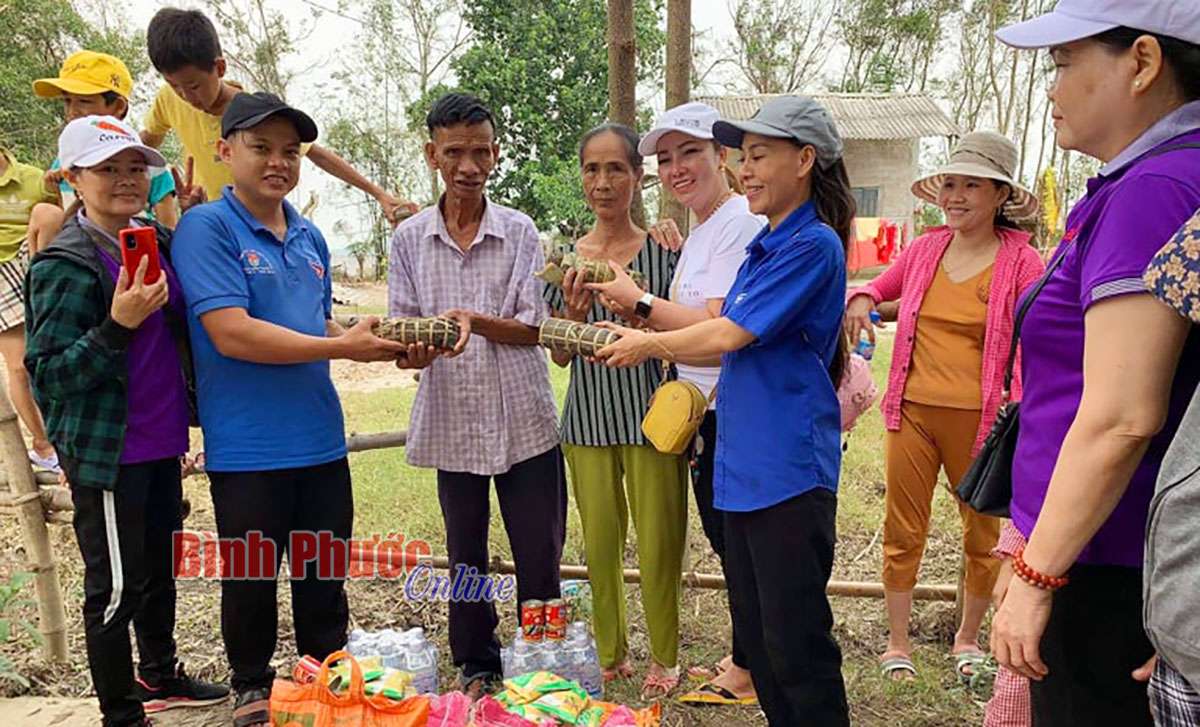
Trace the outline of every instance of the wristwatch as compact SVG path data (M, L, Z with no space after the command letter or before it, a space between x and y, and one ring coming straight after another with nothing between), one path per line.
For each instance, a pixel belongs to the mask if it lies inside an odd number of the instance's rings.
M639 299L635 305L635 315L640 318L647 319L651 314L651 310L655 297L652 293L647 292Z

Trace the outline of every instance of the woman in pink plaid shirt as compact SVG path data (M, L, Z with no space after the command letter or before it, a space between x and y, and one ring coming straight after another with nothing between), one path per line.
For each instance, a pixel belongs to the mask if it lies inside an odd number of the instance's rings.
M977 132L963 136L945 167L913 184L913 194L943 209L947 226L932 228L912 242L877 280L849 293L845 324L852 341L864 330L873 338L875 330L868 317L879 302L901 300L888 388L881 405L887 427L886 450L887 477L883 575L889 623L889 642L879 662L884 676L904 681L916 675L908 634L913 592L928 532L932 498L941 468L957 484L984 440L1005 395L1020 399L1020 381L1015 382L1012 392L1002 392L1005 365L1013 332L1015 303L1021 292L1039 277L1044 266L1027 233L1016 229L1009 216L1021 219L1037 211L1037 199L1013 180L1018 156L1015 144L997 133ZM999 564L990 554L998 539L1000 520L977 513L959 502L966 560L966 603L952 649L957 673L965 679L974 674L985 656L978 644L979 629L988 610Z

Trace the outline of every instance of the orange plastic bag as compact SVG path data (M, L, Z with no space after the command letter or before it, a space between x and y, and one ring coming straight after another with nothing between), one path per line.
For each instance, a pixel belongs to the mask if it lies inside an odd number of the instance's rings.
M380 694L369 697L365 696L362 669L347 651L338 651L328 655L314 681L307 684L299 684L290 680L276 679L269 699L272 724L276 727L425 727L431 706L427 697L412 697L399 702ZM349 660L351 676L349 687L344 693L334 694L328 687L331 665L342 660Z

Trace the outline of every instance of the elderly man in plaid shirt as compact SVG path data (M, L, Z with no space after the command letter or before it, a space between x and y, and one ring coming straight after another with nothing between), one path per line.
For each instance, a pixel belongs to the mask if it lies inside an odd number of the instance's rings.
M395 232L389 270L389 314L393 316L469 315L472 337L461 356L449 360L413 344L399 366L425 369L412 411L407 453L409 464L437 469L438 494L446 527L448 556L453 569L487 570L490 479L495 479L498 500L516 564L519 601L559 597L559 564L565 533L566 485L546 356L536 345L538 324L548 314L535 273L544 263L536 228L529 216L487 200L483 189L498 156L493 115L479 99L465 94L449 94L436 101L427 118L431 140L426 146L427 162L442 175L447 190L438 203L403 222ZM493 603L457 601L448 606L451 651L465 691L476 697L498 682L501 668L498 641L494 633L498 620Z

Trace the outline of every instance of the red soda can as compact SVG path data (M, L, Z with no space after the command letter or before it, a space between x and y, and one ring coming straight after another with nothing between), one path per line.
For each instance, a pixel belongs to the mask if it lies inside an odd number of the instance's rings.
M321 668L322 664L313 657L305 655L298 662L293 672L293 679L300 684L305 684L314 682Z
M561 641L565 639L567 628L567 605L564 599L553 599L547 601L545 605L545 636L546 640Z
M539 600L527 600L520 605L520 615L523 637L526 642L541 642L544 636L545 628L545 603Z

